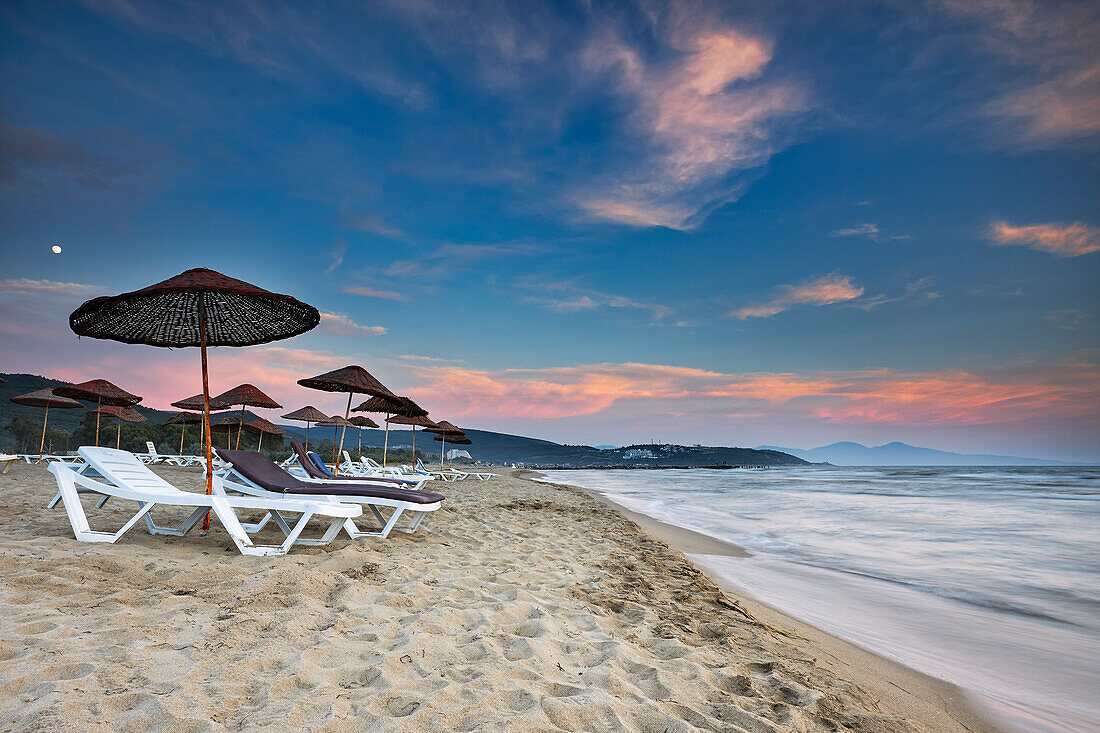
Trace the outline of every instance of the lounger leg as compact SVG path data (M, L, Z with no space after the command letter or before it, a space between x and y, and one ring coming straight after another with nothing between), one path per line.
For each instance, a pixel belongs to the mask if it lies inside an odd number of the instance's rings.
M148 530L153 535L183 536L187 534L204 515L207 511L207 507L199 507L193 511L191 515L177 528L159 526L155 524L150 516L146 515L145 519Z
M120 538L149 512L156 505L152 503L141 506L140 510L116 532L112 533L91 530L72 476L67 473L71 469L64 468L58 463L58 469L55 473L58 483L60 493L68 516L77 540L85 542L103 542L114 543Z

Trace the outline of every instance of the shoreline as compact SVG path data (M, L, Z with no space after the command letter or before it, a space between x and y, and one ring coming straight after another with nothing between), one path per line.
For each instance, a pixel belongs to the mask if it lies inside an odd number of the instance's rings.
M875 653L793 617L750 595L718 574L692 562L708 579L745 608L768 627L795 634L810 654L829 665L838 675L873 695L885 709L943 725L954 722L966 730L984 733L1008 733L982 707L976 696L955 684L913 669L899 662ZM627 508L594 489L550 482L540 472L527 469L519 475L554 486L564 486L584 492L637 524L641 530L683 554L690 563L692 555L715 555L731 557L751 557L752 553L733 543L656 519Z
M0 479L0 636L0 730L86 729L231 731L270 727L333 731L480 730L510 731L603 730L687 732L700 729L968 733L995 729L952 714L955 690L940 686L940 700L901 691L911 680L888 670L881 691L858 674L874 655L856 656L846 644L811 646L814 634L718 586L674 546L732 553L732 546L709 543L689 532L660 540L611 505L576 487L535 482L506 470L490 481L463 481L438 487L448 498L415 534L357 540L340 537L325 547L297 547L285 557L241 557L221 525L175 537L151 536L140 525L113 544L76 542L64 508L44 509L57 488L53 476L40 466L17 465ZM95 496L82 498L93 528L118 527L133 514L132 503L115 500L95 511ZM157 466L154 471L184 491L204 491L201 470ZM158 524L183 521L186 510L158 506ZM256 538L266 544L283 536L267 527Z

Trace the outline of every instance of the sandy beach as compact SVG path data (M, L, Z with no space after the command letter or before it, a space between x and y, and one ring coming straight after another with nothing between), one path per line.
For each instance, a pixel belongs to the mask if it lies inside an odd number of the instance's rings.
M342 538L325 548L301 548L284 557L256 558L239 556L221 527L180 538L153 537L136 529L114 545L77 543L62 509L45 510L55 484L45 468L20 464L0 478L0 546L3 614L0 624L0 730L433 730L600 731L773 730L952 731L993 730L970 710L959 690L851 646L717 586L681 553L737 553L737 548L625 514L578 489L533 482L510 470L493 480L444 484L447 501L417 534L353 541ZM157 471L181 488L200 491L199 471L157 467ZM89 517L117 527L127 512L109 507Z

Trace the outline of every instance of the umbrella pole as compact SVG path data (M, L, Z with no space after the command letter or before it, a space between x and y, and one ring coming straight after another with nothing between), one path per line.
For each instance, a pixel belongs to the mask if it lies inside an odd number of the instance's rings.
M338 430L338 426L334 426L333 451L333 458L334 468L335 470L336 450L337 436Z
M116 450L120 449L120 440L121 422L121 418L117 419L116 442Z
M241 433L243 427L244 405L242 405L241 408L238 431L235 448L239 450L239 444Z
M383 468L385 468L387 464L388 444L389 416L387 413L386 418L385 438L384 445Z
M445 443L446 443L445 439L446 433L442 433L441 452L440 471L442 472L444 468L444 461Z
M262 440L263 434L262 431L259 435L258 442L258 452L263 450L262 449Z
M311 422L307 421L306 440L306 450L308 453L309 447L309 433L310 423Z
M186 428L186 424L183 423L181 433L181 441L180 446L179 453L182 457L182 452L184 445L185 436Z
M37 462L41 462L44 451L44 440L46 432L46 428L48 419L49 404L47 402L46 406L46 410L44 418L42 433L40 444L40 454Z
M98 447L99 436L100 422L100 416L98 411L101 406L101 397L97 397L96 427L95 447Z
M350 406L352 401L353 393L349 393L348 401L345 412L343 428L341 432L339 450L341 458L342 456L342 452L347 425L347 421L350 414ZM339 462L334 459L334 475L338 475L339 471Z
M358 429L358 438L357 455L357 459L361 459L361 441L362 429L361 425Z
M206 495L212 495L212 453L210 419L208 368L207 356L205 294L200 292L198 300L200 335L201 364L203 391L203 424L205 431L206 485ZM210 515L209 511L204 515L203 530L208 532L210 525Z

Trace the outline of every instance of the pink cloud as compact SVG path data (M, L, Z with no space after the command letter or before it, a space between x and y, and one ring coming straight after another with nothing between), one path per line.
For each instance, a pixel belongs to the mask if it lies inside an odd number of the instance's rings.
M1028 226L1014 226L1003 221L994 221L990 227L988 237L993 245L1022 246L1052 253L1062 257L1073 257L1100 251L1100 230L1079 222L1067 225L1055 222Z
M375 336L387 333L387 328L380 326L368 326L360 325L347 315L342 314L322 312L319 329L325 332L342 336Z
M697 225L696 214L713 202L736 199L742 184L728 181L730 172L758 167L782 146L780 131L782 121L808 108L807 94L797 85L762 78L772 56L771 43L731 27L720 27L707 18L683 16L669 43L682 54L679 63L669 68L645 63L639 52L616 38L600 37L591 42L583 60L592 72L613 74L622 93L636 101L635 126L649 141L637 144L641 162L634 173L628 172L601 189L588 191L578 197L578 203L590 216L633 226L660 226L687 230Z
M824 276L796 285L784 285L779 288L777 294L770 300L760 304L749 306L733 311L730 315L743 320L753 317L769 317L782 312L796 305L812 305L819 306L854 300L863 295L864 289L853 284L850 277L833 274Z
M447 415L467 420L524 419L559 419L600 414L618 403L650 404L647 410L705 417L714 413L793 419L828 424L892 424L901 426L1023 424L1038 420L1092 419L1100 406L1100 369L1091 364L1070 362L1029 369L985 374L956 370L904 374L887 369L812 373L724 373L684 367L630 363L540 369L491 371L450 367L425 367L416 369L417 385L408 391Z
M405 295L399 292L384 290L363 286L350 286L343 288L343 293L367 297L381 299L402 301L408 299Z

